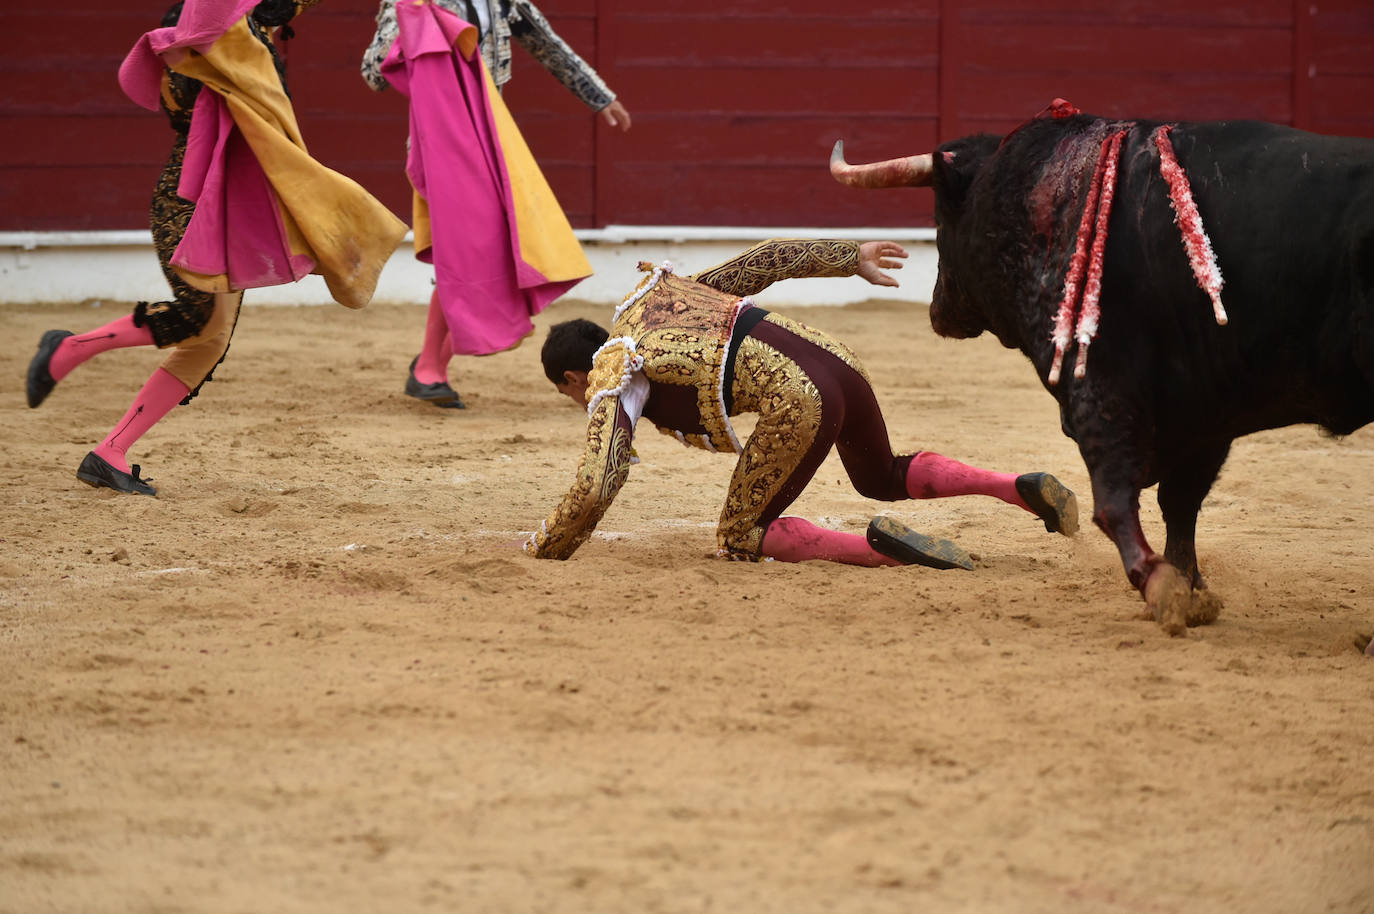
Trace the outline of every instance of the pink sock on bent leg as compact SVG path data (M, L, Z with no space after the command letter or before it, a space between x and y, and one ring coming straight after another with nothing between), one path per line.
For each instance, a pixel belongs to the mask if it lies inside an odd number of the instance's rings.
M974 467L932 452L922 451L913 457L907 471L906 490L912 499L925 499L978 494L987 495L1024 508L1028 507L1015 488L1017 474L996 472Z
M437 288L432 295L428 311L423 345L414 367L414 374L417 381L422 384L448 383L447 367L453 353L449 329L439 301Z
M124 417L93 452L112 466L126 473L131 471L126 457L128 448L184 398L189 394L189 388L162 367L155 371L142 388Z
M897 566L903 563L879 553L869 545L864 535L829 530L818 527L799 517L783 516L773 521L765 531L761 544L761 554L785 562L797 562L818 559L868 567Z
M60 381L76 367L96 355L112 349L154 344L154 338L148 326L136 327L131 313L95 330L65 338L54 352L49 365L49 371L54 381Z

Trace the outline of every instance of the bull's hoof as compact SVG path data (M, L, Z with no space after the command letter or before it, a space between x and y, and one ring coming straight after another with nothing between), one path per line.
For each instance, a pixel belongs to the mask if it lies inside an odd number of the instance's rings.
M1191 604L1187 614L1187 626L1192 627L1203 625L1209 625L1216 621L1224 604L1222 599L1209 590L1205 589L1191 591Z
M1185 577L1172 565L1161 563L1151 572L1144 589L1144 596L1152 617L1167 634L1177 637L1186 631L1188 615L1192 605L1192 589Z

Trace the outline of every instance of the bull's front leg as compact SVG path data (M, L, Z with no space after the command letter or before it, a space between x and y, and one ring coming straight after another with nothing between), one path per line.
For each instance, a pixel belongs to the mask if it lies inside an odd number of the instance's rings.
M1081 434L1080 448L1089 471L1094 497L1093 522L1115 543L1129 581L1143 596L1152 617L1171 635L1183 634L1191 602L1191 584L1177 569L1151 548L1141 527L1139 515L1139 495L1149 475L1139 456L1145 450L1129 442L1099 427L1103 435Z
M1094 522L1116 544L1129 581L1142 593L1152 617L1169 635L1178 635L1186 630L1188 613L1191 606L1191 586L1181 572L1151 549L1139 521L1139 486L1111 480L1090 469L1094 498Z
M1151 548L1140 525L1139 496L1143 488L1154 481L1157 466L1153 441L1156 424L1149 404L1090 373L1085 380L1070 379L1056 394L1061 404L1061 421L1066 432L1076 441L1090 476L1094 500L1093 522L1115 543L1130 583L1141 593L1152 616L1170 636L1185 633L1187 613L1191 603L1191 584L1177 569Z
M1102 478L1103 474L1090 471L1094 500L1093 522L1116 544L1128 578L1134 587L1143 591L1155 556L1145 537L1139 521L1139 489Z

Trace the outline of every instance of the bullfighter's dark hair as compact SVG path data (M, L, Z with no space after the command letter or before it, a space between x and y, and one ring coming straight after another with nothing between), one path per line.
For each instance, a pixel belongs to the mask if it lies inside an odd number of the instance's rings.
M609 337L608 331L590 320L575 319L556 324L551 327L541 350L541 358L547 378L556 385L565 382L564 372L569 370L590 372L592 365L592 357Z

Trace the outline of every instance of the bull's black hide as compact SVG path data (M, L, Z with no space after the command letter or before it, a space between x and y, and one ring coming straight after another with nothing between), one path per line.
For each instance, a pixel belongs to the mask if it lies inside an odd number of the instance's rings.
M1346 435L1374 419L1374 141L1317 135L1267 123L1217 122L1175 124L1171 137L1225 282L1221 295L1230 323L1220 326L1188 263L1151 133L1159 124L1079 116L1034 119L1007 137L973 136L940 146L933 157L931 178L938 231L939 272L930 314L934 329L944 336L972 337L986 330L1026 354L1060 406L1063 431L1076 441L1091 476L1097 525L1115 541L1131 582L1144 593L1157 618L1171 631L1214 617L1221 603L1206 591L1193 544L1199 508L1225 461L1233 439L1258 430L1311 422L1335 435ZM1055 386L1046 381L1055 351L1050 336L1102 137L1127 126L1103 261L1100 330L1090 349L1083 379L1066 370ZM1137 515L1140 490L1155 483L1167 530L1164 565L1147 544Z

